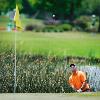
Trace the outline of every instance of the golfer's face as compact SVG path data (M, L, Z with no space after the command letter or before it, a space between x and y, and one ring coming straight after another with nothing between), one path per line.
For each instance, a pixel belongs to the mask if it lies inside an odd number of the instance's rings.
M75 72L77 70L76 66L71 66L72 72Z

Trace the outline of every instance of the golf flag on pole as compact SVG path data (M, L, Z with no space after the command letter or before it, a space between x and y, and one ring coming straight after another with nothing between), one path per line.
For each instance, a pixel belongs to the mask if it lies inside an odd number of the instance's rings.
M16 5L16 10L14 18L15 25L17 30L21 30L22 28L20 18L19 12L18 5Z

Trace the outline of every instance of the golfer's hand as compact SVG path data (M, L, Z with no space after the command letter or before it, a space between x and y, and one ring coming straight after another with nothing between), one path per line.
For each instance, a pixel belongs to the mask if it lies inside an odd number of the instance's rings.
M80 89L76 91L79 93L83 91Z

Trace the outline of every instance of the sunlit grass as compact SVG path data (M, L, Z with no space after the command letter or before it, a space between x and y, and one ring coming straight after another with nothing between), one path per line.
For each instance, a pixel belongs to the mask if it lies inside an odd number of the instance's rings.
M57 33L48 33L38 32L40 33L32 32L16 32L17 44L17 52L22 53L28 53L44 55L54 55L63 57L64 56L74 56L91 57L95 57L100 58L100 34L85 33L77 32L73 32ZM0 41L1 41L5 44L3 45L10 44L10 45L14 46L14 32L0 32ZM9 48L8 46L7 48Z

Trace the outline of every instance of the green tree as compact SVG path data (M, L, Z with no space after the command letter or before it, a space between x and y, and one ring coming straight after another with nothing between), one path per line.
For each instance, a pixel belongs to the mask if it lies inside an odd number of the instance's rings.
M31 3L32 0L31 1L27 0L23 0L22 3L22 7L21 12L27 14L32 15L34 12L34 6L32 2ZM33 0L33 1L34 1L35 0ZM31 7L31 5L32 5L32 6Z
M97 1L95 7L94 5L93 13L99 17L99 23L98 32L100 32L100 1Z
M94 14L99 17L99 23L98 32L100 32L100 0L91 0L91 2L88 0L84 0L84 2L82 4L83 9L81 11L85 13L86 14L92 14L90 15Z
M77 16L79 15L79 9L81 6L81 4L82 0L24 0L27 1L29 5L30 5L33 10L33 11L40 12L39 15L42 11L43 16L45 13L45 12L49 12L53 14L55 14L58 19L63 19L70 18L70 20L72 20ZM25 3L24 1L23 3Z
M82 4L82 0L69 0L69 13L70 13L69 17L72 21L75 17L79 16L80 12L81 4ZM67 8L68 10L68 7Z
M22 1L25 1L23 0L0 0L0 13L3 12L5 12L15 9L16 5L17 3L18 5L20 10L21 8L22 10Z
M1 0L0 3L0 13L3 12L5 12L7 10L9 3L8 4L7 0Z

